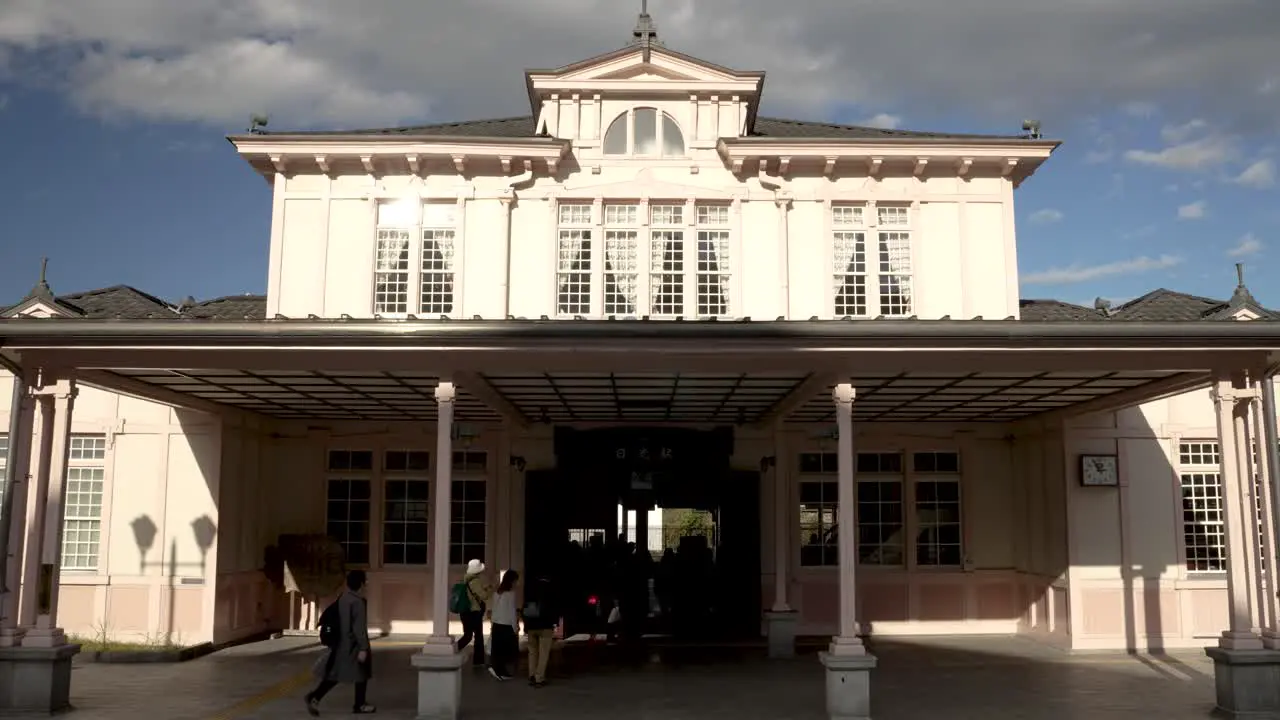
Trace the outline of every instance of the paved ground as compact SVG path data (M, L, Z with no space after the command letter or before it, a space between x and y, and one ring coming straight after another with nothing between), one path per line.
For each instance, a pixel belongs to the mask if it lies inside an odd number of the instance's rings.
M951 719L1105 720L1141 716L1178 720L1207 717L1213 705L1212 664L1198 651L1159 657L1090 654L1070 656L1015 637L877 642L874 649L881 663L873 678L873 713L886 720ZM576 720L610 715L612 720L720 718L787 720L823 720L823 674L815 656L807 653L792 661L769 662L758 649L657 649L624 658L609 650L576 650L563 656L557 677L549 687L537 691L518 681L499 683L482 673L468 673L464 686L464 718ZM71 716L104 720L230 720L234 718L286 720L307 717L300 699L311 683L309 670L319 650L312 641L283 639L233 649L181 665L82 665L74 671L73 696L78 712ZM413 718L415 682L408 660L416 641L381 641L370 696L382 717ZM351 688L340 687L325 701L324 716L348 716Z

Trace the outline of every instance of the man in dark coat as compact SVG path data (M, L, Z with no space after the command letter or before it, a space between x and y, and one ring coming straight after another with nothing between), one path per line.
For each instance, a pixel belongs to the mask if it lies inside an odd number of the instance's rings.
M336 602L339 615L339 643L319 658L313 671L320 681L317 687L305 697L308 713L313 716L319 716L319 704L323 697L339 683L354 683L354 696L353 713L358 714L375 713L376 708L366 702L367 683L371 675L371 651L368 633L367 602L362 593L366 583L366 573L360 569L348 572L345 589Z

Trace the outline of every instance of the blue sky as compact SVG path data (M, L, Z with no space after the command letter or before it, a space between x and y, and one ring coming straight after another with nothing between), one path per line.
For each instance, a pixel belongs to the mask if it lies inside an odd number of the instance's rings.
M31 0L0 8L0 136L8 139L0 167L0 303L17 300L34 284L42 255L50 256L50 282L60 294L125 283L170 300L265 291L271 192L222 137L242 130L250 111L268 111L275 127L378 125L520 114L528 107L520 90L522 67L560 64L618 46L633 20L610 17L599 34L575 33L558 43L556 15L600 0L541 0L526 21L493 17L490 0L462 2L455 23L547 38L464 62L432 62L450 54L447 36L394 53L379 39L422 7L387 0L385 12L362 16L367 34L356 33L340 5L279 0L193 1L179 10L157 0L122 0L109 15L93 4L59 9ZM653 0L654 13L673 46L726 64L770 70L765 107L768 115L946 131L1012 132L1025 115L1042 119L1046 134L1066 143L1017 194L1022 295L1089 303L1096 296L1125 300L1160 286L1215 297L1228 297L1235 283L1234 262L1244 262L1249 286L1263 303L1280 307L1274 244L1280 237L1280 71L1273 52L1249 56L1276 35L1239 19L1252 2L1222 0L1222 27L1201 25L1194 43L1175 47L1181 21L1202 17L1195 3L1168 0L1161 15L1172 24L1109 40L1095 54L1066 42L1076 56L1115 53L1126 59L1112 77L1098 75L1086 56L1074 69L1034 58L1052 52L1055 44L995 46L996 60L956 50L971 66L911 65L894 77L868 63L848 65L859 50L827 42L830 2L797 2L790 24L776 24L746 58L734 43L748 18L705 24L688 0ZM1111 21L1082 0L1043 5L1075 11L1061 20L1081 27ZM975 13L998 11L1002 1L955 0ZM773 12L762 2L731 0L744 14ZM1015 52L1030 66L1022 75L1011 69ZM1147 0L1123 4L1151 10ZM885 14L883 23L911 19Z

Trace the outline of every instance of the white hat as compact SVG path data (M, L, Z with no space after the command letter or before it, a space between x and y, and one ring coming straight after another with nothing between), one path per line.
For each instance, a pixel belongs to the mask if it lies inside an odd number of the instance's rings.
M485 564L478 559L473 559L468 562L466 574L471 575L481 574L486 568Z

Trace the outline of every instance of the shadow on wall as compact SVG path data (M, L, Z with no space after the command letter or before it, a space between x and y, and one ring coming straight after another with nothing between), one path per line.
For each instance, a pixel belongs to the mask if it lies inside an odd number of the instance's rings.
M208 555L217 540L217 526L208 515L201 515L188 524L200 559L193 561L180 561L178 557L178 538L176 533L171 536L167 558L162 550L157 560L149 561L148 556L156 544L159 529L149 515L141 515L131 520L130 525L139 554L139 575L146 575L149 568L159 568L166 580L167 611L164 619L163 640L166 645L181 641L176 626L176 606L179 569L194 569L195 573L182 572L182 576L195 575L201 584L205 581Z

